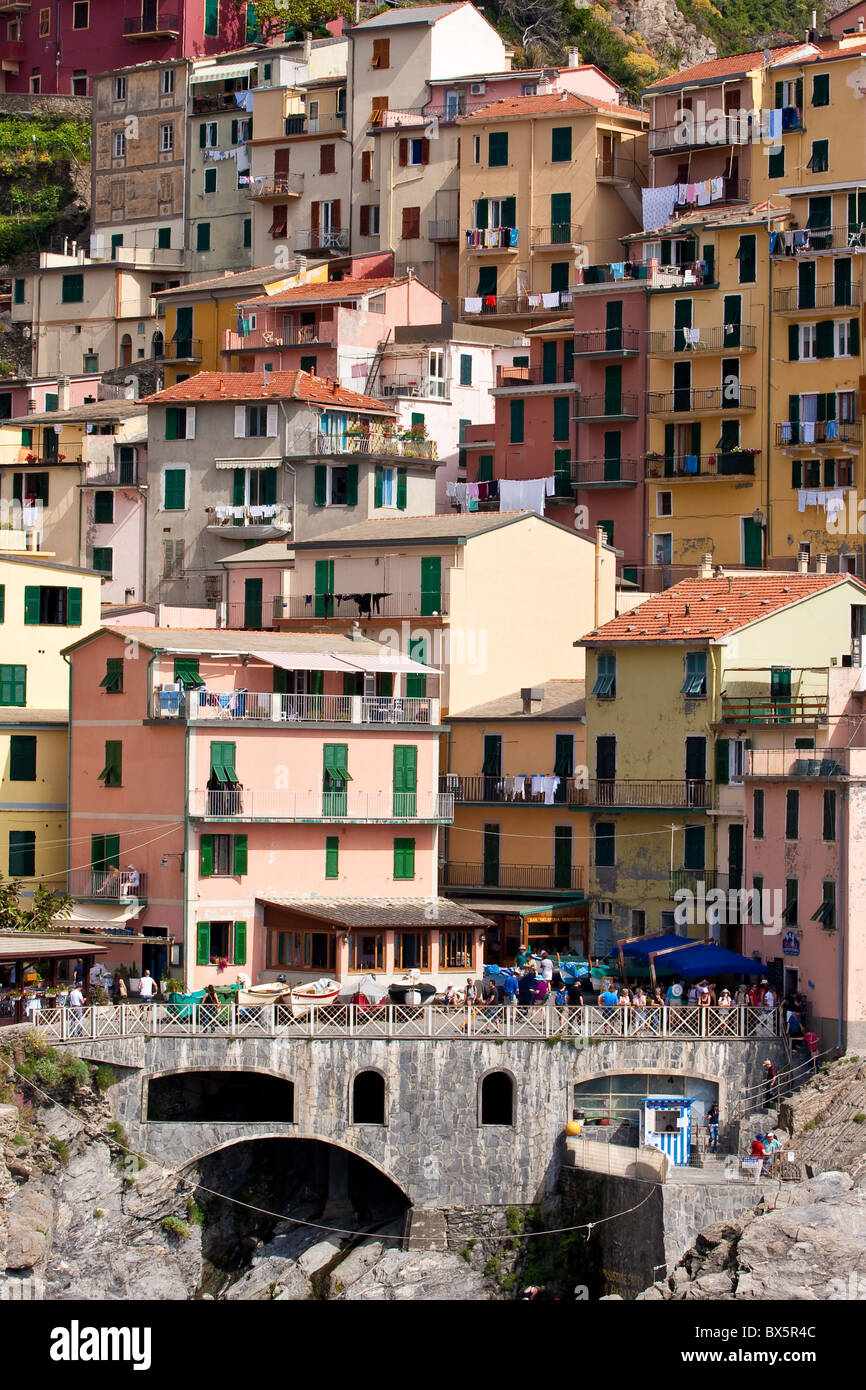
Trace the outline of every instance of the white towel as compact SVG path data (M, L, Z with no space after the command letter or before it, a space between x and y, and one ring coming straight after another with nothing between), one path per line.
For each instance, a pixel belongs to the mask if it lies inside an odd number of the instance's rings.
M815 421L804 421L801 426L802 434L802 442L808 444L814 443L815 439Z
M805 511L806 505L806 492L803 488L798 491L798 511L802 513Z
M559 291L555 291L542 294L542 302L544 307L550 309L560 307L560 295Z
M464 301L465 312L473 314L481 313L482 309L482 297L476 297L466 298Z
M543 777L544 805L553 805L554 801L555 793L560 783L560 777L551 775Z
M545 779L542 775L533 775L531 778L531 798L543 794Z
M545 489L545 495L548 497L554 495L556 486L556 478L554 474L544 479Z
M684 337L686 342L691 345L697 345L700 341L700 330L697 328L683 328Z
M723 198L724 181L722 177L717 177L710 180L710 196L712 202Z
M697 195L696 199L698 206L705 206L709 204L711 200L711 190L710 181L707 180L696 184Z

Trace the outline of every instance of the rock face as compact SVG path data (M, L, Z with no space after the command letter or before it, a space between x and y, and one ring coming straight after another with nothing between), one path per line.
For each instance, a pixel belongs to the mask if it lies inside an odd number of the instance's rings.
M482 1274L472 1270L458 1255L436 1252L408 1252L389 1250L343 1292L336 1295L338 1301L482 1301L492 1298Z
M665 65L674 68L686 67L709 61L718 55L715 44L684 17L673 0L615 0L609 11L611 22L628 32L639 33L659 61L667 60Z

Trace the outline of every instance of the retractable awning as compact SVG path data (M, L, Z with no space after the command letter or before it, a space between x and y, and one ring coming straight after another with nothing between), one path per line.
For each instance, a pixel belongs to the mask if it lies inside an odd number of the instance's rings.
M257 68L257 63L248 61L237 65L216 65L200 68L194 71L190 79L191 84L198 84L218 80L239 78L248 76L250 72Z
M330 670L344 673L353 672L355 668L339 658L327 652L268 652L254 651L249 654L255 659L286 670Z
M402 654L383 649L381 653L364 659L344 658L345 664L351 668L369 672L399 672L397 673L440 675L439 669L418 662Z
M258 470L272 468L279 468L283 457L265 457L263 458L227 458L214 460L215 467L219 470L234 470L239 468L251 470Z
M52 918L52 926L57 929L67 927L73 930L119 928L127 921L141 912L141 904L112 902L98 903L74 902L63 916Z

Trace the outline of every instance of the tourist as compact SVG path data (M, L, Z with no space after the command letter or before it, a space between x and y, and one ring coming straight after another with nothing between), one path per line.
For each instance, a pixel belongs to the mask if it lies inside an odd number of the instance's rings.
M542 977L536 979L535 986L535 1004L545 1003L549 1001L550 991L550 983Z
M536 978L534 969L530 968L525 969L519 980L517 993L518 1003L522 1006L526 1006L530 1005L534 1002L536 990Z
M559 985L556 989L555 994L555 1003L559 1006L566 1006L569 1002L569 992L563 981L560 979Z
M82 1012L85 1001L83 991L76 978L73 987L69 992L68 1003L75 1024L71 1032L71 1036L78 1037L83 1036L83 1031L81 1026Z
M518 968L523 968L529 965L531 958L531 953L528 945L521 945L518 949L516 956L516 964Z
M736 988L735 997L735 1001L738 1007L745 1007L749 1005L750 1001L750 992L748 984L743 980Z
M546 951L542 950L540 958L540 975L542 979L550 984L553 977L553 962Z
M478 999L478 990L471 978L467 978L466 985L464 992L464 1002L465 1006L470 1007L476 1003Z
M512 974L508 974L504 976L503 985L505 1001L509 1004L514 1005L518 992L518 978Z
M688 990L688 1004L694 1008L698 1005L700 994L700 989L697 983L693 983Z
M203 998L200 1005L200 1015L204 1032L214 1032L220 1004L213 984L208 984Z
M777 1069L770 1059L766 1059L763 1064L763 1073L765 1085L765 1109L769 1109L773 1107L774 1101L778 1089L777 1082L777 1078L778 1074Z
M733 1000L728 989L724 988L721 992L717 1002L717 1007L720 1009L728 1009L733 1007Z
M602 1018L605 1032L616 1031L612 1024L619 1002L619 996L615 990L612 981L606 979L604 988L600 993L598 1001L602 1011Z
M115 974L114 981L114 989L115 999L118 1004L122 1004L126 1002L128 998L128 992L125 978L119 971Z
M483 988L483 999L486 1009L487 1014L489 1018L497 1018L499 1011L499 990L494 980L489 978Z
M637 1027L641 1028L646 1024L647 1016L647 997L642 987L638 984L633 993L632 1003L635 1009L635 1018Z
M719 1109L718 1105L715 1101L710 1107L706 1120L708 1132L710 1148L713 1154L717 1154L718 1144L719 1122Z
M457 1002L457 995L456 988L453 983L449 983L445 989L443 997L444 1006L455 1007Z
M698 986L698 992L697 1003L703 1007L710 1007L714 1002L713 993L709 984L706 980L702 980Z
M791 1046L802 1046L804 1042L804 1032L799 1012L789 1005L785 1012L785 1034L791 1042Z
M139 997L141 1001L147 1003L152 1001L156 994L158 987L156 982L152 977L149 970L144 970L143 974L139 982Z
M764 987L768 981L763 979L758 983L753 984L749 992L749 1004L754 1008L761 1008L764 995Z
M762 980L761 983L764 988L761 1003L761 1007L767 1011L772 1011L776 1005L776 994L774 989L769 984L767 980Z
M754 1158L760 1157L763 1160L766 1154L764 1143L764 1136L761 1134L757 1134L751 1143L750 1156Z
M665 998L665 1002L668 1007L678 1007L682 1005L683 1001L683 984L676 980L673 980L666 991Z

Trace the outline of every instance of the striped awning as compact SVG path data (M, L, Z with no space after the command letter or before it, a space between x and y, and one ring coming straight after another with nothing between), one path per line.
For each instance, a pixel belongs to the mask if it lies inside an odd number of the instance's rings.
M282 457L268 457L264 458L238 458L214 459L216 469L230 470L241 468L253 470L271 468L278 468L282 462Z
M657 1111L680 1109L690 1107L693 1103L692 1098L658 1098L648 1097L645 1102L646 1108Z
M248 61L237 65L215 65L199 68L194 71L190 79L192 84L198 84L217 80L239 78L248 76L250 72L256 70L257 62Z

